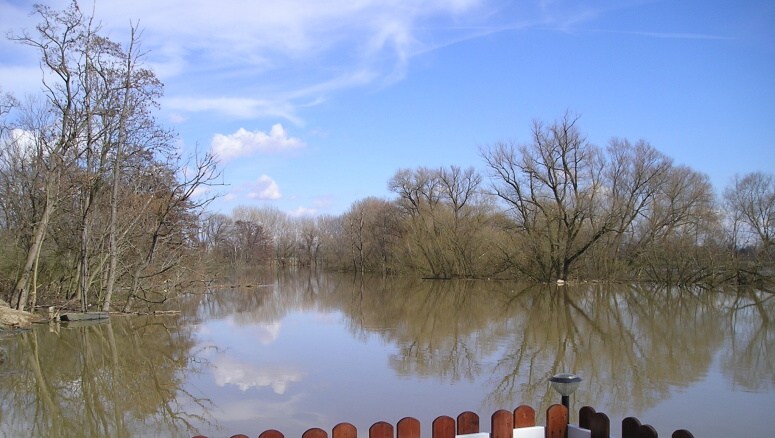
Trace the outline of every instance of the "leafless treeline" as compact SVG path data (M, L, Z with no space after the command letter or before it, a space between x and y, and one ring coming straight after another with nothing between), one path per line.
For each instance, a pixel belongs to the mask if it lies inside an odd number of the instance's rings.
M144 64L138 29L131 25L129 43L123 46L103 36L93 18L83 14L75 2L62 11L35 6L40 22L35 31L10 36L39 53L43 80L42 95L21 102L0 91L0 241L5 250L0 260L0 296L19 309L34 308L40 295L90 308L131 310L138 302L161 303L177 288L194 279L193 272L211 276L214 268L242 265L272 264L280 268L296 267L406 274L438 278L506 277L543 281L586 279L638 280L690 284L713 284L730 281L757 281L774 275L775 175L755 172L738 178L717 198L707 176L678 164L645 142L614 139L603 149L587 142L577 125L578 117L568 114L550 124L535 121L529 143L500 143L481 148L486 176L469 167L399 169L387 183L395 198L358 200L342 216L292 217L274 208L240 207L229 215L200 213L208 202L193 195L217 176L211 155L182 160L174 148L174 135L161 127L152 116L163 86Z
M215 169L212 156L195 157L184 163L173 147L174 136L156 123L152 113L163 87L152 71L144 67L137 28L130 26L128 44L122 46L102 35L98 24L74 3L60 11L39 5L33 8L40 21L34 31L11 35L12 39L33 49L39 54L43 81L42 93L23 102L3 94L0 117L0 238L4 252L0 260L0 285L5 299L18 309L35 308L40 290L52 298L79 304L83 310L91 308L110 309L117 294L124 310L130 310L136 301L163 302L165 295L184 274L181 260L195 244L198 210L205 202L193 200L195 190L213 180Z
M489 174L486 179L471 167L399 169L387 184L396 197L391 200L368 198L355 202L348 211L339 217L291 218L272 208L238 208L232 217L214 214L205 220L200 239L208 248L235 262L260 260L341 270L403 273L436 278L473 277L505 277L549 281L560 279L605 279L653 281L676 284L715 284L731 281L752 281L773 276L773 233L775 229L775 176L756 172L736 179L718 199L707 176L678 164L644 141L612 140L605 149L586 142L577 125L578 117L568 114L552 124L534 122L531 141L526 144L500 143L480 149Z

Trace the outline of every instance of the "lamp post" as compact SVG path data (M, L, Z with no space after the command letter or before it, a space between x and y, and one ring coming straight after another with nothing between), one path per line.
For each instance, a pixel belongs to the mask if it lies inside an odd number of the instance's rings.
M562 397L562 403L570 412L569 397L572 393L576 391L582 380L582 378L572 373L560 373L551 377L549 380L553 389L559 393Z

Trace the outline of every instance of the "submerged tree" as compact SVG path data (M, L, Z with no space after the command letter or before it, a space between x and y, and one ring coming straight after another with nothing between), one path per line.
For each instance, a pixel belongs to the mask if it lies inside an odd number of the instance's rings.
M726 204L735 223L734 229L739 231L735 237L738 246L758 246L765 250L771 247L775 242L775 175L758 172L753 172L742 177L736 176L731 186L726 189L724 193Z
M610 213L601 207L606 191L603 181L604 173L604 160L600 150L587 142L580 133L576 125L578 118L567 113L561 120L549 126L535 121L532 131L532 143L518 147L513 144L501 143L483 150L482 154L495 179L493 186L494 193L507 204L514 220L514 224L528 253L516 267L524 273L540 280L567 279L575 262L593 245L616 226Z
M401 233L399 221L399 212L395 204L389 201L373 197L370 197L353 203L351 207L343 216L343 232L345 241L349 243L349 251L352 269L357 272L372 271L385 274L391 271L395 254L396 244Z
M736 175L733 182L724 192L724 199L730 224L733 250L741 257L739 269L757 275L773 270L775 255L775 175L758 172L754 172L741 177Z
M473 167L465 168L452 166L433 169L421 167L413 170L407 169L400 170L390 179L389 188L398 195L397 204L400 208L403 231L400 250L396 249L404 263L427 276L443 278L458 277L470 277L490 273L493 268L489 244L493 239L490 210L491 206L486 195L482 193L481 186L482 178Z
M719 219L713 212L713 195L707 177L682 166L674 166L671 160L643 141L633 144L626 140L613 139L606 151L589 144L580 133L577 126L578 117L566 114L562 119L548 126L540 122L534 122L531 143L520 146L504 142L483 150L482 154L493 176L493 191L506 205L511 216L512 247L504 249L510 263L521 273L541 281L567 280L582 257L591 254L610 263L594 271L611 276L622 258L626 269L635 272L645 264L654 267L652 274L663 273L667 266L662 263L654 264L657 247L666 248L665 244L688 240L692 246L709 244Z

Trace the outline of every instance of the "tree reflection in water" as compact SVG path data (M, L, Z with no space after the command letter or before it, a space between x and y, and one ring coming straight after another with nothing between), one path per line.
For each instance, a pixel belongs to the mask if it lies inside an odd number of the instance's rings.
M697 290L637 285L586 284L571 286L526 286L507 282L386 280L373 278L339 283L327 293L318 293L319 300L348 314L353 333L376 333L399 349L389 360L398 375L438 376L451 382L487 377L490 393L483 404L497 408L525 402L535 406L546 406L557 401L557 396L547 385L548 377L558 372L575 371L583 374L582 388L576 395L578 405L605 406L609 414L622 416L645 411L668 397L678 388L685 388L705 378L715 355L721 351L724 363L738 384L760 391L774 381L775 341L770 325L774 313L775 301L772 294ZM732 349L724 348L726 342L732 342ZM726 326L735 333L725 334Z
M733 376L733 384L753 392L775 391L775 321L775 294L761 292L749 289L745 289L727 297L724 304L730 311L724 316L728 319L729 337L735 341L722 353L722 366L726 374Z
M191 414L191 404L197 405L199 413L207 411L208 401L183 390L184 370L195 371L197 366L189 360L194 344L190 330L181 330L174 317L115 317L109 322L85 325L39 326L4 344L9 350L9 360L2 371L8 378L0 379L0 411L11 414L0 417L0 435L7 436L168 436L193 430L192 424L210 421L199 414Z
M591 405L615 418L642 413L707 379L709 373L723 374L722 379L748 392L775 392L775 329L775 296L755 290L704 291L655 287L590 284L555 287L488 281L425 281L410 279L300 273L234 279L238 287L225 287L187 296L178 303L183 315L173 318L115 317L107 324L64 328L50 334L45 326L1 342L9 357L0 370L0 434L103 436L188 435L205 430L257 434L262 430L241 430L266 424L286 432L332 426L321 421L365 421L354 413L366 411L363 391L339 388L334 383L365 386L373 383L387 391L400 391L406 381L418 388L414 406L433 405L433 415L455 415L452 400L439 400L440 386L462 388L444 394L465 397L466 408L487 414L525 402L536 408L540 422L547 406L560 400L546 382L552 374L571 370L585 378L573 399L574 406ZM421 415L416 411L406 412L407 394L386 393L378 400L379 410L368 415L384 415L390 399L402 405L391 408L402 415ZM223 345L198 336L217 320L226 338ZM346 363L365 363L386 368L361 371L346 367L347 377L322 375L326 372L341 373ZM298 315L335 315L324 328ZM210 390L213 403L189 391L200 383ZM341 356L337 361L326 358L328 347ZM326 339L319 334L324 331L344 339Z

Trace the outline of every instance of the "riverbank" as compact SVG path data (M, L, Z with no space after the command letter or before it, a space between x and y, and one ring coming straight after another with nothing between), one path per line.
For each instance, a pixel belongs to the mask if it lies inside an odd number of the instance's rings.
M0 305L0 331L6 330L23 329L29 329L34 322L40 320L39 316L29 312L16 310L4 305Z

